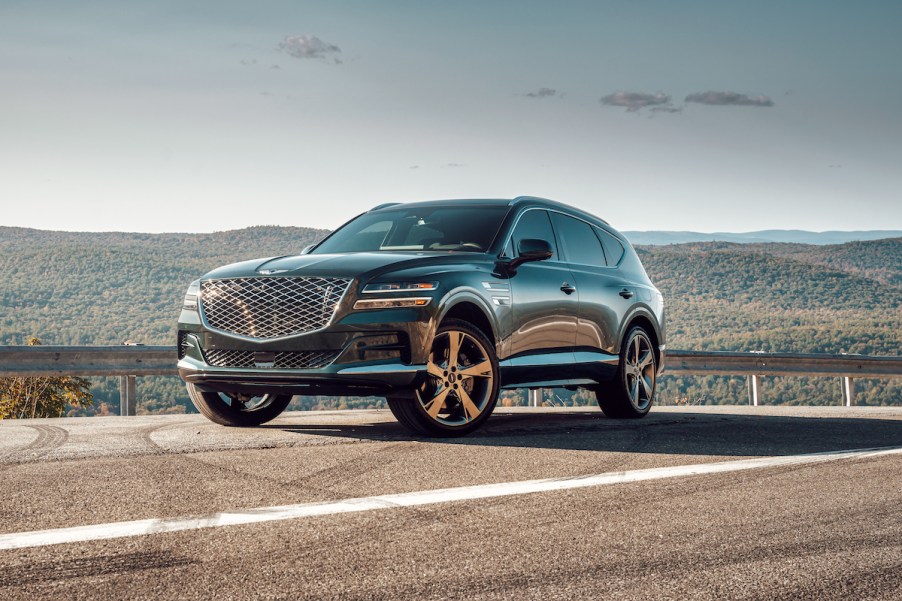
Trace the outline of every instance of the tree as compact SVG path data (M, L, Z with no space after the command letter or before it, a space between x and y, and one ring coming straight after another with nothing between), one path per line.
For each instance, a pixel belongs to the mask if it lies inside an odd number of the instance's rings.
M15 418L61 417L69 406L86 408L93 406L93 395L90 391L91 381L80 377L8 377L0 379L0 419ZM29 346L40 345L40 340L32 336L28 341Z

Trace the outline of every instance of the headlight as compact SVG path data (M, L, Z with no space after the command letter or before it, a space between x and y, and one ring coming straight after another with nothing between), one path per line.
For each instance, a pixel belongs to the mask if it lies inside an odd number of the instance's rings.
M390 308L413 307L424 307L430 303L431 298L425 297L409 297L405 298L378 298L357 300L354 305L354 309L379 309Z
M438 286L438 282L391 282L387 283L372 283L365 286L362 293L408 292L418 292L435 290Z
M200 284L199 280L191 283L186 293L183 303L183 310L198 311L198 299L200 288Z

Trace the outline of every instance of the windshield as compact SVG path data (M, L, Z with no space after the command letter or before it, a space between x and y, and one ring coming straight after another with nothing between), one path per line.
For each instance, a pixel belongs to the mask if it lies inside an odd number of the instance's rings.
M438 207L400 208L367 213L350 222L335 232L314 249L311 254L388 251L393 252L406 251L484 252L489 248L508 210L507 206L478 206L460 207L436 206Z

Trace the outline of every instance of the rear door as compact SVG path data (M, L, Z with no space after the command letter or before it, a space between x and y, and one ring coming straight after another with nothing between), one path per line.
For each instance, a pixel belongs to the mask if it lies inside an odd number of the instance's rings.
M551 215L555 230L561 242L561 251L569 266L579 292L579 304L575 351L600 352L614 355L619 345L617 338L621 321L631 302L619 294L624 287L617 269L608 266L602 244L593 226L585 221L554 211Z

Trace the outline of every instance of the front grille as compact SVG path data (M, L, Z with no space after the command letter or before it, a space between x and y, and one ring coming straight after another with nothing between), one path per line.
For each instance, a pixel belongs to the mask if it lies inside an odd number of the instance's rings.
M259 278L240 278L203 281L201 285L201 304L207 323L213 328L227 332L259 339L270 339L313 331L325 327L331 318L338 303L352 281L346 278L298 277L263 277Z
M341 351L284 351L275 353L274 360L271 364L267 362L263 364L274 369L318 369L328 366L338 357ZM244 368L257 368L254 351L236 350L209 349L203 351L206 362L210 365L217 367Z

